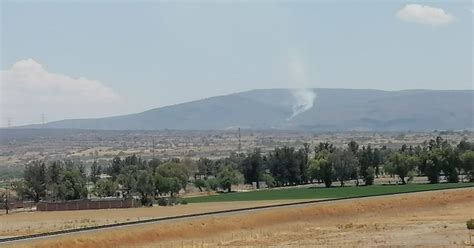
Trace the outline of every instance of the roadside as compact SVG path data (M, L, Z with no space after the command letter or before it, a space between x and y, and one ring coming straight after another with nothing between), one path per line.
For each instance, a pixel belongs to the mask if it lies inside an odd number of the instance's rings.
M380 197L311 204L311 205L250 212L152 224L85 233L17 243L14 247L26 247L34 245L36 247L124 247L131 246L156 247L160 245L164 247L191 247L195 245L202 245L206 247L223 246L258 246L279 245L283 246L352 245L362 246L391 245L463 245L468 238L464 222L469 218L473 218L474 190L473 188Z
M0 214L0 238L63 230L86 227L149 219L154 218L216 211L261 206L304 201L305 200L272 200L268 201L225 202L217 203L210 203L192 204L186 205L145 207L139 208L91 210L68 211L32 212L21 212L13 213L8 215Z

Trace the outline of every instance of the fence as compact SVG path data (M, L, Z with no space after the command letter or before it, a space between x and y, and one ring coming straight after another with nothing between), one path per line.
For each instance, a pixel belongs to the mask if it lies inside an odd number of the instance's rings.
M59 211L82 210L103 209L120 208L128 208L137 207L141 205L135 200L131 199L127 200L117 199L107 199L105 200L82 200L62 202L38 202L36 210L39 211Z
M8 202L9 208L10 210L23 209L30 209L34 207L35 205L35 203L31 201L24 201L26 202L19 200L13 200L15 201L10 201ZM5 202L1 202L3 203L0 203L0 209L5 209L6 207L6 206Z

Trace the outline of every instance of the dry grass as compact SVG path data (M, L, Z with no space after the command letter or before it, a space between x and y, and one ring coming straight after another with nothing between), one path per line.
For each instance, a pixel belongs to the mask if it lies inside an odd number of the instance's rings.
M407 196L394 196L371 199L350 200L336 203L322 203L313 205L212 217L200 218L184 221L139 226L80 234L24 243L17 246L50 247L207 247L224 246L265 247L269 246L284 247L347 246L412 246L416 245L427 246L462 246L467 244L468 236L465 224L466 219L473 218L474 189L461 189L442 192L430 192Z
M19 212L8 215L0 214L0 237L30 234L60 230L100 225L139 220L161 217L213 211L275 204L302 201L300 200L278 200L276 201L238 202L212 203L208 203L181 205L170 207L137 208L129 209L109 209L95 210L73 211L47 212Z

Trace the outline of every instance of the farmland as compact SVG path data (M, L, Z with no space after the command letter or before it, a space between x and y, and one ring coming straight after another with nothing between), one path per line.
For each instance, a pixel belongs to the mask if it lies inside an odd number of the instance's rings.
M447 183L443 184L418 184L396 185L379 185L367 187L343 187L321 188L308 187L302 188L290 188L263 190L258 191L231 193L223 193L218 195L204 196L187 198L188 203L213 202L242 201L272 200L309 199L318 199L352 197L357 197L390 194L414 192L432 190L448 189L452 188L469 187L474 187L474 183Z
M282 204L306 201L313 199L332 199L348 197L357 197L436 190L460 188L465 187L474 187L474 183L463 183L451 184L445 183L443 184L419 184L375 186L365 187L343 187L321 188L286 188L237 193L225 193L218 195L191 197L185 199L192 204L169 207L163 207L157 206L149 208L116 209L104 210L65 211L57 212L19 212L8 215L0 214L0 237L24 235L93 226L149 219L154 218L215 211Z
M472 167L474 144L460 133L453 134L459 143L438 136L422 141L419 136L409 134L416 142L407 142L403 135L394 137L365 134L367 139L346 133L339 136L309 135L297 136L281 136L265 146L251 150L255 143L245 144L249 140L257 141L253 135L241 137L247 152L234 153L230 134L227 138L217 135L209 138L224 142L217 146L228 149L217 153L195 153L192 157L187 153L161 154L155 146L144 145L143 153L136 149L128 150L133 155L123 152L131 147L117 148L118 153L111 153L103 157L100 150L82 151L80 156L67 156L63 159L47 155L43 157L29 154L24 159L37 159L30 163L26 163L24 169L14 170L23 163L7 165L5 170L12 170L13 178L19 175L24 178L13 180L3 179L4 186L13 188L12 198L38 201L65 201L92 198L98 200L105 197L113 197L117 191L141 201L142 208L49 212L24 212L13 210L11 215L0 214L0 238L147 220L164 217L284 204L285 208L270 208L258 215L255 220L231 219L232 225L224 223L229 214L220 213L212 217L199 217L203 222L191 224L191 229L179 225L159 231L149 230L142 224L143 229L137 230L134 225L123 228L142 237L142 231L147 238L137 241L126 232L102 237L72 239L67 241L67 245L108 247L129 244L148 247L159 241L167 247L194 247L193 242L200 242L201 246L236 245L248 246L256 242L264 246L284 244L294 246L296 241L311 246L319 243L320 239L327 240L328 244L344 244L337 241L352 232L367 231L367 237L386 227L389 232L380 234L387 244L398 244L401 240L392 239L390 230L399 235L408 235L388 228L393 223L374 223L375 219L359 221L357 214L366 214L366 208L379 211L378 215L396 223L411 222L410 216L398 220L396 215L385 215L385 211L398 210L421 211L429 217L447 205L442 199L452 200L456 208L457 218L469 216L466 200L471 204L474 182L466 183L473 178ZM390 198L400 200L406 204L412 204L411 199L433 205L433 209L422 209L421 204L409 209L396 203L381 202L382 206L368 204L354 210L348 202L379 202L373 199L353 199L368 196L380 196L375 199ZM425 193L442 197L440 201L429 201L424 192L439 190L448 191ZM159 229L169 222L188 223L188 218L153 224ZM320 202L302 206L293 203L340 199L336 202ZM447 244L455 244L459 238L457 228ZM287 137L292 137L294 147L288 147L283 141ZM338 214L356 218L348 222L338 219ZM58 238L56 242L44 246L67 246ZM210 144L199 140L202 136L198 136L196 143L208 148ZM328 216L310 211L312 205ZM171 145L165 149L171 151L179 150L178 146ZM404 198L392 194L413 193ZM302 222L307 219L319 221L316 226L311 222ZM413 225L427 222L415 218ZM128 238L117 244L115 240L121 240L123 235ZM300 209L306 211L307 215L298 214ZM388 142L381 141L380 137L388 137ZM237 216L244 216L243 212L233 213ZM207 232L219 234L218 239ZM186 140L190 138L180 136L178 140ZM12 157L8 157L6 161L17 161ZM318 142L322 139L336 142ZM283 224L288 229L278 229ZM182 149L191 149L187 144ZM263 187L256 190L258 183Z
M415 194L341 201L336 203L318 203L312 205L220 216L201 218L183 221L139 226L67 236L57 238L20 243L12 247L25 247L29 246L42 247L126 247L130 245L137 247L213 247L219 246L230 247L242 246L247 247L261 247L274 246L297 247L352 246L378 246L382 245L403 246L463 246L469 243L465 223L466 219L473 218L472 207L474 203L474 188L432 192L423 192Z
M297 1L266 0L262 1L99 1L28 1L0 0L1 15L0 124L0 247L73 248L169 247L174 248L239 247L474 247L474 96L473 77L472 28L473 0L439 1L385 1L381 0Z

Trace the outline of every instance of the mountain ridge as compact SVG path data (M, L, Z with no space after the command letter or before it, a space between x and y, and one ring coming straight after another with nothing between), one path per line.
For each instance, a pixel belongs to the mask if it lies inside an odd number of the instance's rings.
M253 129L275 129L329 131L409 131L452 130L473 129L474 103L474 90L408 90L390 91L371 89L342 89L316 88L314 89L259 89L218 96L151 109L138 113L109 117L89 119L72 119L50 122L43 125L29 125L16 128L51 128L113 130L161 130L166 129L189 130L216 130L237 127ZM302 104L312 104L310 108L290 118L295 112L295 108ZM306 94L306 99L300 99L301 91ZM314 100L310 97L315 94Z

